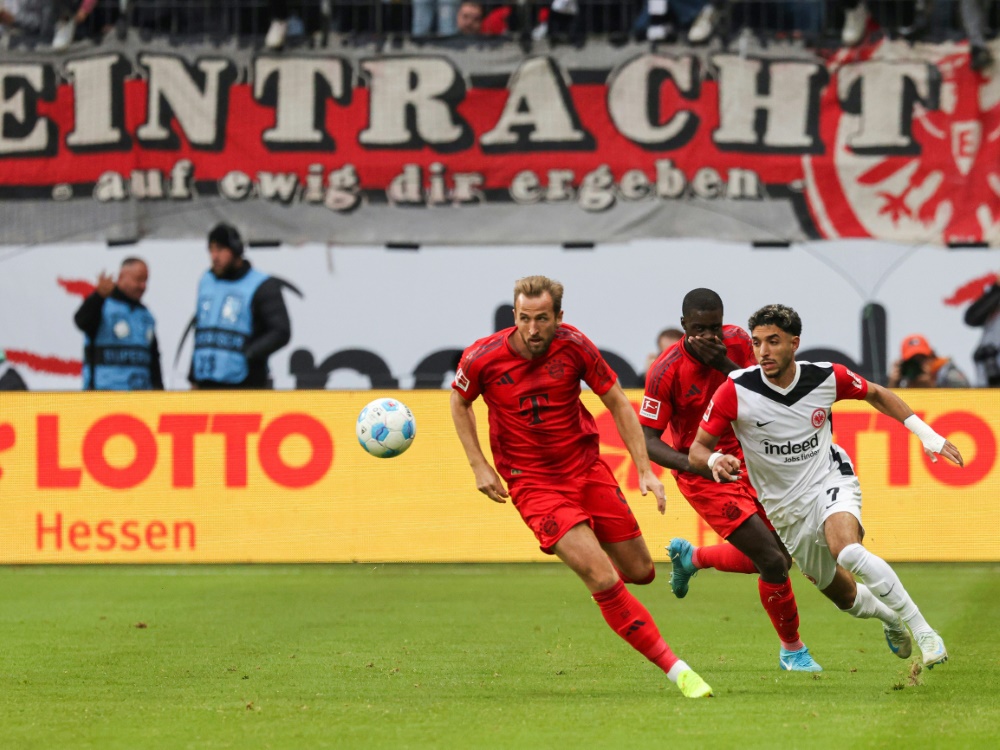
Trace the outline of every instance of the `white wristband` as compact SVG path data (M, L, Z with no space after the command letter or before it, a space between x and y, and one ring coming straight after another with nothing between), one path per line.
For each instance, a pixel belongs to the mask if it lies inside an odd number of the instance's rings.
M928 425L915 414L905 419L903 423L921 442L925 450L935 454L940 453L944 446L946 441L944 437L938 434Z
M710 470L713 470L715 464L724 454L717 451L712 453L707 462L707 465Z

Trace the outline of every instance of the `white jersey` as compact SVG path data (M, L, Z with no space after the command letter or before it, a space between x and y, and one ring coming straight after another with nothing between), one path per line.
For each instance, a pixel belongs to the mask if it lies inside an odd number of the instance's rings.
M702 427L712 435L721 436L730 422L743 449L748 475L768 516L777 527L803 516L822 488L826 477L833 468L846 469L837 462L838 454L832 452L831 408L834 402L845 399L864 399L868 391L868 381L839 364L798 362L793 380L787 388L778 388L764 376L759 366L733 371L715 393L703 418Z

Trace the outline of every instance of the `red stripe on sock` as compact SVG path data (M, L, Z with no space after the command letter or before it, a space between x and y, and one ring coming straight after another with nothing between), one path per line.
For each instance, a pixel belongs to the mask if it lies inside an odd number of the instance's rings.
M593 594L593 598L598 604L605 620L612 629L630 645L663 670L668 671L678 659L664 640L650 614L643 604L628 591L623 582L619 582L609 589Z
M729 542L717 545L705 546L697 548L693 559L697 568L713 568L720 571L753 574L758 572L752 561L747 556Z

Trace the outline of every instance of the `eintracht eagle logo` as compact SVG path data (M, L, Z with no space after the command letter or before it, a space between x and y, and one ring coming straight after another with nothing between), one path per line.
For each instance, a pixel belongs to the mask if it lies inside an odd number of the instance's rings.
M934 243L1000 241L1000 76L996 72L978 73L969 68L968 47L955 45L912 47L889 42L870 49L871 58L893 63L907 60L931 62L940 76L936 110L915 102L909 132L917 147L886 154L856 153L849 142L870 125L862 115L842 114L824 139L834 148L832 175L820 166L820 160L807 157L804 161L809 206L820 231L825 237L870 236L886 240Z

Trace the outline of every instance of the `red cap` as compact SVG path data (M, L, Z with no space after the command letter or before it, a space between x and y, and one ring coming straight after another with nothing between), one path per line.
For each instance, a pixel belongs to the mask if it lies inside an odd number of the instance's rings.
M921 335L914 334L907 337L903 340L901 351L901 359L905 361L917 355L925 355L931 357L935 355L926 338Z

